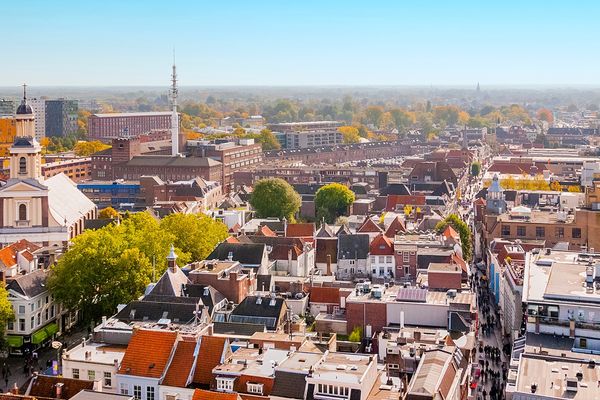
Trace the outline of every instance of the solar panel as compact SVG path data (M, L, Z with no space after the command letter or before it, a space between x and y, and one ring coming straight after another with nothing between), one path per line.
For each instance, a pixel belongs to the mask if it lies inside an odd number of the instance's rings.
M417 302L422 302L422 303L426 302L427 294L427 290L419 288L400 288L396 297L396 301Z

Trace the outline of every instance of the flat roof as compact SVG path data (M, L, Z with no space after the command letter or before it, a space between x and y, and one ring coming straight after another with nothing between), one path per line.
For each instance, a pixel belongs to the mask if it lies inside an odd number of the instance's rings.
M338 381L348 383L360 383L363 375L373 360L374 356L369 355L342 353L335 352L326 354L318 364L314 366L313 374L313 378L331 381Z
M524 356L521 358L518 372L516 392L527 394L532 394L531 384L536 384L535 395L536 399L544 396L554 398L567 398L577 400L596 400L599 396L598 382L600 381L600 366L589 367L588 363L583 360L553 359ZM567 391L567 386L568 382L572 382L577 391ZM575 376L580 372L581 380Z
M308 373L309 369L318 363L322 359L323 355L319 353L315 353L301 352L296 351L290 355L287 359L282 362L279 369L286 371L300 371Z
M111 117L122 117L155 116L163 116L172 115L172 111L167 111L163 112L141 112L119 113L99 113L93 114L90 116L102 118Z
M100 343L87 343L84 345L81 344L66 352L65 357L71 361L78 361L105 364L114 364L115 360L121 361L127 347L126 345L120 345ZM85 357L87 353L89 356Z

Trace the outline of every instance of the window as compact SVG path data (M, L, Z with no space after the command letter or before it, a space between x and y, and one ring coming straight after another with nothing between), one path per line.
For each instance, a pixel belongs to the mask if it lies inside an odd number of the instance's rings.
M572 228L572 238L577 238L577 239L581 238L581 228Z
M370 257L371 261L372 264L376 263L376 257L374 256L372 256Z
M587 348L587 339L585 338L581 338L579 339L580 341L580 346L578 347L583 348L585 348L583 349Z
M38 313L36 317L36 324L38 327L41 323L41 313Z
M13 321L9 321L7 324L7 330L11 330L10 331L14 330L14 323Z
M146 400L155 400L155 388L152 386L147 386L146 389Z
M545 237L545 228L543 227L538 227L540 226L536 227L536 237L541 238Z
M32 316L30 319L30 328L32 329L34 328L35 318Z
M330 395L348 397L349 393L349 388L347 387L341 387L333 385L322 384L318 384L317 387L317 393L325 395Z
M405 263L409 263L410 259L409 261L409 253L407 252L403 252L403 262Z
M111 372L105 372L103 373L104 379L104 387L111 387L112 385L112 377Z
M555 236L558 238L564 238L564 228L562 227L556 227L555 230Z
M21 314L25 314L25 306L23 305L19 305L18 308L18 313Z
M247 389L248 393L256 394L261 395L263 394L263 384L259 383L248 383L247 385Z
M21 318L20 320L19 318L19 330L21 331L25 331L25 319Z
M19 207L18 211L19 217L19 221L26 221L27 219L27 208L26 204L20 204Z
M93 370L88 370L88 380L93 381L95 380L95 371Z
M517 237L525 237L526 235L526 226L517 226Z
M121 394L128 395L129 393L128 387L127 384L124 383L120 383L120 389L119 387L120 393Z
M404 275L406 276L410 275L410 271L409 266L404 266Z
M30 307L32 312L33 311L35 310L35 304L33 303L31 303Z
M72 378L75 379L79 379L80 375L80 372L78 368L72 368Z
M26 174L27 172L27 162L25 157L21 157L19 160L19 174Z
M501 228L501 235L504 236L509 236L511 233L510 225L502 225Z
M386 264L391 264L393 260L392 261L392 256L387 256L385 257L386 259Z
M141 400L141 386L137 385L134 385L133 388L133 395L136 400Z
M234 378L217 378L217 390L220 391L232 392L233 388Z

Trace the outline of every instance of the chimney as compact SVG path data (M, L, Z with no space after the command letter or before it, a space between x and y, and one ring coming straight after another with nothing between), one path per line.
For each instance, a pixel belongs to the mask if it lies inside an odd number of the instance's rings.
M106 326L107 318L106 316L102 316L102 327L104 328Z
M62 389L64 384L59 382L55 385L56 393L55 398L60 399L62 398Z
M415 343L416 342L417 342L421 340L421 331L417 331L419 330L415 331L414 331L413 335Z
M327 267L326 274L327 276L331 276L332 275L331 266L331 254L327 254Z
M15 381L14 385L10 391L13 395L18 395L19 393L19 389L17 384Z

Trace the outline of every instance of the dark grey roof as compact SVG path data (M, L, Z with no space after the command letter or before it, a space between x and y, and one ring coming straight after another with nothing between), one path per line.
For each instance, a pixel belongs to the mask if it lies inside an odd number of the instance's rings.
M336 233L336 237L337 236L348 234L351 234L351 232L349 228L346 224L342 224L339 228Z
M141 321L156 322L162 319L170 319L171 322L184 324L193 321L197 305L188 303L157 302L151 301L133 301L116 314L115 318L123 322Z
M516 199L517 195L517 191L515 190L504 190L503 193L505 201L509 201L514 202Z
M142 155L140 156L135 156L124 164L128 166L149 166L172 167L181 167L185 168L194 167L209 167L222 165L220 162L208 157L177 157L161 155Z
M39 269L27 274L18 276L15 278L10 280L7 285L7 289L12 290L25 296L32 298L48 290L46 284L48 275L46 270Z
M285 299L276 297L272 298L269 296L247 296L233 311L230 315L229 322L253 323L253 324L262 323L269 330L274 330L279 324L285 308Z
M338 236L338 261L341 259L366 259L368 256L370 238L368 234L346 234Z
M15 147L33 147L34 145L34 141L33 137L27 136L19 136L21 137L16 137L14 141L12 146Z
M326 224L324 222L316 232L315 237L320 238L331 238L335 237L335 235L331 228Z
M271 394L273 396L296 399L303 399L306 385L306 374L302 373L298 373L276 370L274 382Z
M225 296L220 292L211 286L202 284L186 284L182 289L182 296L177 296L170 294L160 294L160 291L155 292L153 289L148 295L144 296L143 301L156 302L166 302L179 303L198 304L200 301L204 306L208 308L209 313L212 313L214 306L219 303L225 300Z
M410 190L406 185L401 183L402 184L390 184L381 191L381 194L386 195L411 195L411 191Z
M459 314L455 312L450 312L450 317L448 330L450 331L465 332L469 332L470 330L470 324Z
M453 189L454 185L448 181L444 180L445 181L441 182L438 186L432 193L433 196L440 196L444 195L451 196Z
M318 190L323 186L324 186L324 183L313 183L311 184L294 184L292 185L296 192L300 194L301 195L315 195Z
M85 219L84 222L84 229L100 229L109 225L116 223L117 219L104 218L102 219Z
M205 258L208 260L227 260L230 253L232 254L232 260L237 261L244 265L260 265L262 262L263 254L266 250L266 245L261 243L232 243L222 242Z
M26 100L23 100L16 110L16 114L18 115L33 114L32 108L26 102Z
M213 332L217 334L224 334L246 336L250 336L257 332L265 332L265 328L264 324L241 323L231 322L214 322Z

